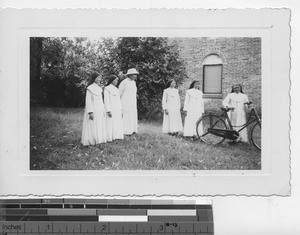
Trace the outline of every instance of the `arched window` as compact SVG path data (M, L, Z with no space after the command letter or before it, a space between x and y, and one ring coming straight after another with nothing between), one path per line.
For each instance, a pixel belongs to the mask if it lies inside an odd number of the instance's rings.
M221 58L217 55L215 54L211 54L207 56L206 56L203 62L203 93L206 94L222 94L222 78L223 62Z

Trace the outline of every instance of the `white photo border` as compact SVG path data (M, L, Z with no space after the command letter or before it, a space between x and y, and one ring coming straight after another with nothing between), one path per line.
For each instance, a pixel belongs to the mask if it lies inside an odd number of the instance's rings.
M0 89L4 94L4 100L8 102L9 94L15 94L9 104L5 102L2 112L7 109L16 116L13 120L17 122L12 132L3 126L4 132L8 139L3 138L4 154L0 159L1 181L0 196L15 195L65 195L130 196L204 196L227 195L277 195L286 196L290 194L290 186L289 119L289 71L290 67L289 48L290 29L289 27L290 13L288 9L274 9L182 10L78 10L18 10L8 9L0 13L5 22L0 24L3 35L3 53L0 57L3 65L1 69L4 81L9 81L8 90ZM250 170L162 171L29 171L29 119L30 115L29 102L29 37L83 37L147 36L183 37L189 37L262 37L262 123L263 129L262 170ZM9 122L9 116L4 116L3 122ZM9 141L17 139L17 143ZM12 65L18 65L16 70Z

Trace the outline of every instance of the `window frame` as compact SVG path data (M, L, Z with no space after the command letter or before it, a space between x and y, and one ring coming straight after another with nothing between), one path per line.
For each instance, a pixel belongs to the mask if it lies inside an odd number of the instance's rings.
M223 64L203 64L203 84L202 89L203 95L208 96L222 96L223 92L222 85L223 87ZM210 67L215 66L221 66L221 75L220 79L221 85L221 91L219 92L212 92L206 93L205 90L205 67L207 67L208 66Z

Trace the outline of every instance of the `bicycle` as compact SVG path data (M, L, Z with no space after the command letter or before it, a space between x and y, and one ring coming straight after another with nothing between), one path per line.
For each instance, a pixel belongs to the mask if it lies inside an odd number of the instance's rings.
M200 117L196 124L196 129L198 137L205 143L214 145L221 144L226 138L233 141L237 140L239 136L239 132L246 128L248 126L252 124L253 125L250 131L250 139L252 143L257 149L261 150L261 120L258 115L257 110L252 105L250 114L246 121L243 125L237 126L233 126L228 116L228 112L231 110L234 110L234 108L221 108L222 114L220 115L213 113L204 114L204 115ZM249 106L254 103L249 102L245 103ZM234 131L233 127L241 129L235 130Z

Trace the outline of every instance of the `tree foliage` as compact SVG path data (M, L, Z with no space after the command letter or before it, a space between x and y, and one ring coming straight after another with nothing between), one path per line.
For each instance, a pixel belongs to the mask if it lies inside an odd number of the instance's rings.
M186 76L184 64L179 56L178 46L167 38L153 37L127 37L112 39L114 38L102 38L98 40L91 40L87 38L80 37L74 38L39 38L35 37L30 39L30 69L31 105L70 107L83 106L86 87L89 83L91 74L96 71L106 79L109 75L114 74L119 75L121 79L124 79L126 73L129 68L136 68L140 73L137 83L138 89L138 111L140 118L155 118L161 111L161 101L163 89L169 79L175 79L179 84Z
M117 48L119 65L121 70L125 72L128 69L134 67L139 71L140 76L137 82L138 90L138 111L140 117L143 118L147 117L154 118L161 113L161 101L163 90L168 80L175 79L179 84L186 76L185 67L179 56L179 52L176 44L171 44L167 38L147 37L142 38L135 37L119 39Z

